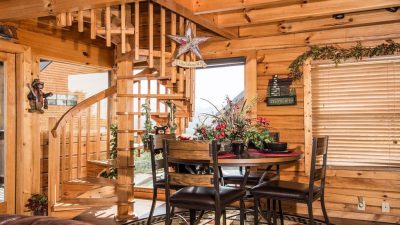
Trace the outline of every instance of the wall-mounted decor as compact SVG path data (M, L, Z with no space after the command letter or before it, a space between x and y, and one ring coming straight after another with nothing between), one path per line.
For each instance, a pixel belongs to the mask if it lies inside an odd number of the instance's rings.
M15 39L17 39L17 34L16 30L17 30L15 27L7 25L0 25L0 39L10 40Z
M317 60L331 60L335 63L338 64L351 58L355 58L356 60L360 60L367 57L385 56L392 55L400 54L400 44L390 39L385 42L374 47L363 47L360 41L357 45L347 49L340 48L335 46L325 46L321 47L317 46L313 46L307 51L296 58L289 66L290 73L289 76L296 80L300 80L303 75L303 68L304 64L308 59Z
M184 36L174 35L169 35L167 36L180 45L180 46L177 51L175 56L175 60L172 62L172 66L177 66L187 68L192 68L205 67L207 66L203 59L201 54L200 52L199 45L209 39L209 37L194 37L191 26L190 22L187 22L186 27L185 35ZM190 52L191 52L195 54L200 60L198 61L190 62L178 59L180 55Z
M48 109L48 103L47 98L53 95L54 94L50 92L48 93L44 93L43 90L44 86L44 82L42 82L38 79L34 79L31 84L28 84L28 88L31 90L27 96L30 105L30 109L27 110L32 113L36 112L43 113L44 113L44 109Z
M286 78L280 79L279 80L278 75L273 75L273 79L269 80L268 86L267 97L265 100L268 106L277 106L292 105L296 105L297 103L296 93L295 89L290 87L292 83L292 78Z

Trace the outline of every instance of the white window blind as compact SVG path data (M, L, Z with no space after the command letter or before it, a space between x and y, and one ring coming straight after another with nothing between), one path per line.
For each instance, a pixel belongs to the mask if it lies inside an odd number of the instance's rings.
M312 73L312 91L313 135L326 135L330 136L328 151L328 164L336 166L400 167L400 142L398 143L400 135L400 58L385 58L365 61L341 63L337 65L318 63L313 64Z

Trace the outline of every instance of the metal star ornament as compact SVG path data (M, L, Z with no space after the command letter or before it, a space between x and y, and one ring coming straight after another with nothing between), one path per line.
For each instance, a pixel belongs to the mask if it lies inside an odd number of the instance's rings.
M184 36L174 35L168 35L169 38L176 42L180 45L179 49L177 51L175 58L180 58L178 57L190 51L191 52L195 54L198 58L202 60L202 56L200 52L199 46L202 42L203 43L209 39L209 37L194 37L193 34L190 24L190 22L189 21L186 25L186 29L185 34Z

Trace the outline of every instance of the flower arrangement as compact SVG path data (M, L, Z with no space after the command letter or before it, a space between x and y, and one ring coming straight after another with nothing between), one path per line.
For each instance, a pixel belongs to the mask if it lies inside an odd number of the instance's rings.
M245 140L246 132L251 125L251 121L248 117L249 112L253 106L257 101L256 97L248 103L246 100L244 101L234 103L232 100L227 97L226 100L226 106L222 109L218 109L214 104L207 100L203 99L212 105L216 109L216 113L212 114L203 114L208 118L212 119L211 125L206 125L203 121L203 124L199 125L195 128L195 134L200 137L204 139L223 141L229 140L230 141L241 140Z
M269 124L269 122L266 118L262 117L260 117L256 119L255 124L254 124L246 131L245 138L245 142L249 144L253 144L256 149L265 149L266 147L265 145L274 141L272 137L270 137L270 133L268 128Z
M26 207L31 211L32 211L34 215L39 215L46 216L48 212L48 197L44 194L34 194L28 199L28 203L24 206Z

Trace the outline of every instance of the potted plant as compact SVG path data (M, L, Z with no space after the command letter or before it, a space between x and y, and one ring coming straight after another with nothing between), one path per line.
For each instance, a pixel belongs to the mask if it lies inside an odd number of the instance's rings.
M216 109L216 113L212 114L203 114L207 117L212 118L211 126L213 130L212 134L214 139L219 141L221 143L228 141L233 153L239 155L243 152L245 144L245 138L246 131L251 127L251 121L248 117L250 111L253 105L257 103L257 98L254 98L249 104L245 99L244 101L234 102L227 97L226 100L226 104L223 109L219 109L213 104L209 100L204 100L208 102Z
M262 117L258 117L260 118L257 118L255 124L251 125L246 131L245 136L246 143L247 143L249 147L253 147L259 150L261 150L265 149L267 144L273 142L273 138L271 136L270 138L270 133L268 129L269 122L266 118Z
M31 211L32 211L34 216L47 216L48 214L48 197L44 194L34 194L28 199L28 203L24 206L26 207Z

